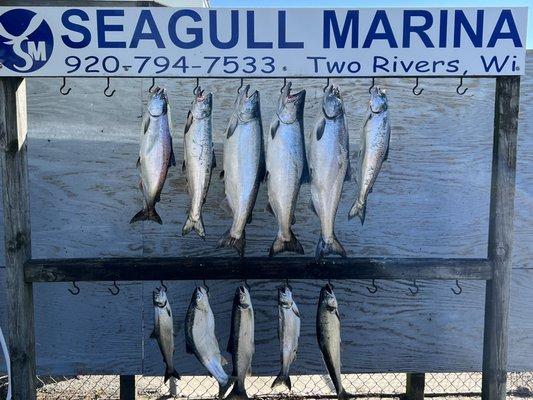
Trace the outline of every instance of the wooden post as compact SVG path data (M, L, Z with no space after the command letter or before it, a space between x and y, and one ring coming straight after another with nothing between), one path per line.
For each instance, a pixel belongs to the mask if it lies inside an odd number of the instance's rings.
M519 103L520 77L499 77L496 81L491 193L488 247L488 257L492 265L493 277L486 285L482 391L482 400L504 400L506 395L508 348L508 325L512 253L516 158L517 134Z
M178 397L178 387L176 378L171 377L169 381L169 391L170 395L174 397Z
M406 373L406 394L405 398L408 400L424 400L425 378L425 373Z
M31 238L26 137L27 130L26 99L26 91L25 80L18 78L0 78L0 131L1 161L3 184L3 205L5 238L6 278L8 310L9 349L11 358L12 386L13 400L34 400L36 396L35 380L36 376L33 297L33 288L31 283L26 283L24 279L24 265L31 257Z
M136 400L136 396L135 375L120 375L120 400Z

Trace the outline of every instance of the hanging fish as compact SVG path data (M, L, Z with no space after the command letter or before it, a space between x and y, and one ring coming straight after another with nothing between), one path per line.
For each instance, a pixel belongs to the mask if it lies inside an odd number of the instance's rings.
M336 215L341 197L344 181L349 179L350 174L349 153L349 138L344 107L339 88L332 85L326 89L323 97L321 114L317 120L308 142L308 158L311 183L311 199L310 206L320 220L321 226L321 235L316 247L315 258L319 261L323 256L334 253L346 258L346 253L343 247L336 237L334 231L334 224Z
M308 172L305 153L303 117L306 91L304 90L291 95L291 82L287 82L279 98L277 110L270 127L270 133L267 140L266 163L267 170L266 175L269 202L266 209L277 217L278 225L278 232L269 252L269 257L281 252L288 251L303 254L304 250L291 229L295 219L294 214L298 195L301 183L308 181Z
M385 91L376 86L372 89L367 113L362 132L358 160L359 166L356 177L359 188L358 197L349 212L349 220L358 215L363 225L365 219L367 198L377 178L383 163L388 157L390 137L390 126L387 97Z
M182 167L182 171L186 173L188 194L191 198L191 204L188 213L188 217L182 229L182 235L185 235L194 229L200 237L205 238L205 232L201 212L209 188L212 171L216 164L212 138L212 93L205 94L199 86L196 91L195 98L188 113L184 134L184 159Z
M251 364L253 355L255 351L254 336L254 314L250 294L245 286L239 286L235 294L232 311L231 322L231 331L227 351L232 354L233 367L233 371L232 375L237 378L232 390L226 399L248 399L245 387L245 380L246 376L251 374Z
M194 354L200 362L218 382L219 386L219 397L222 398L233 383L235 379L229 377L224 370L222 365L228 362L221 356L217 339L215 335L215 325L214 316L210 306L207 290L203 287L197 287L194 292L186 315L185 326L186 349L188 353Z
M278 336L280 341L281 361L281 369L271 386L273 388L279 385L284 385L291 391L291 380L289 374L290 367L296 357L300 332L300 314L297 306L293 299L292 292L292 288L288 285L283 285L278 291L278 307L279 313Z
M331 379L334 385L338 399L345 399L351 397L343 388L341 380L341 371L340 348L341 343L340 332L340 319L337 300L333 292L333 287L328 283L321 289L317 313L316 328L318 343L323 356L324 361Z
M137 167L140 167L140 171L141 181L139 186L143 194L144 202L143 209L136 214L131 220L130 223L147 220L152 220L162 225L162 221L155 208L155 204L160 201L160 195L164 185L169 167L176 164L172 146L171 127L167 94L165 89L160 88L156 88L150 98L147 105L148 114L143 120L141 132L140 147L139 157L137 161Z
M153 300L155 311L155 326L150 338L156 338L166 366L164 378L164 382L167 382L170 377L180 379L179 373L175 370L173 362L173 356L175 351L174 342L174 335L172 311L167 297L165 288L161 287L156 289L153 293Z
M233 220L231 228L225 232L218 242L218 247L232 247L236 249L240 256L244 256L245 244L245 227L251 220L259 186L264 177L264 154L259 92L255 91L248 96L250 86L248 84L237 96L233 113L230 119L224 144L224 151L223 170L221 174L225 181L225 193L231 210L233 214Z

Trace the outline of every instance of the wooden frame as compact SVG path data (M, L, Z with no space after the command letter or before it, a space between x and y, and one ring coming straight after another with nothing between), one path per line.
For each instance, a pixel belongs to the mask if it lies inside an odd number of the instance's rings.
M343 260L329 260L318 265L310 258L186 258L160 258L144 259L136 258L31 260L31 241L26 142L26 102L24 81L19 78L0 78L0 133L6 254L6 267L9 310L8 321L13 391L14 399L35 400L35 347L34 343L33 284L39 282L201 279L471 279L486 280L485 320L484 333L482 398L486 400L503 400L506 396L508 329L516 160L520 77L496 77L496 85L488 253L488 259L433 259L355 258Z

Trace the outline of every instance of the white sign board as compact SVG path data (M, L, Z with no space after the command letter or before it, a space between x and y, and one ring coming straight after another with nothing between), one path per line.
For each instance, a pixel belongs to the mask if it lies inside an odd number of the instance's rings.
M479 8L297 9L79 8L49 7L18 8L0 7L0 76L114 76L225 77L296 77L431 76L519 75L525 73L525 47L527 23L527 8Z

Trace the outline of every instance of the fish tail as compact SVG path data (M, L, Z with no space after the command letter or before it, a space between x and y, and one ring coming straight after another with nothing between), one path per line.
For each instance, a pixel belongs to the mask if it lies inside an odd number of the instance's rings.
M226 399L235 400L248 400L249 398L244 387L241 387L238 382L236 382L232 390L226 398Z
M190 214L183 226L182 231L182 236L183 236L187 235L190 231L194 229L199 236L203 239L205 239L205 232L202 218L200 215L200 218L196 221L192 220L190 216Z
M149 220L154 221L162 225L162 221L155 208L144 209L144 208L138 212L130 221L130 224L133 223L140 221L144 221Z
M279 253L287 251L290 252L294 252L300 254L304 254L304 250L301 244L298 240L294 234L291 229L289 229L290 237L289 241L284 241L282 237L277 236L272 245L269 251L269 258Z
M273 388L277 386L282 385L286 386L289 390L292 390L291 380L289 375L284 373L280 372L273 382L271 386L271 388Z
M227 230L222 236L219 240L217 246L219 248L225 248L230 247L235 248L239 255L242 257L244 256L245 244L246 240L245 239L245 231L243 230L241 238L236 238L232 236L230 230Z
M233 376L229 376L226 384L220 384L219 382L219 387L218 398L222 399L227 392L235 382L237 378Z
M355 397L351 394L350 394L343 389L345 388L342 388L338 394L337 397L339 400L345 400Z
M315 255L315 259L318 263L324 256L331 254L336 254L342 257L342 258L346 258L346 252L342 245L338 240L334 234L331 243L326 243L322 235L320 235L320 238L317 244Z
M365 220L366 210L366 203L360 203L359 201L355 201L349 213L348 218L351 219L355 217L356 216L358 216L361 221L362 226L363 225Z
M164 380L165 384L171 377L173 377L177 379L181 379L181 378L177 371L172 367L167 367L165 371L165 375Z

